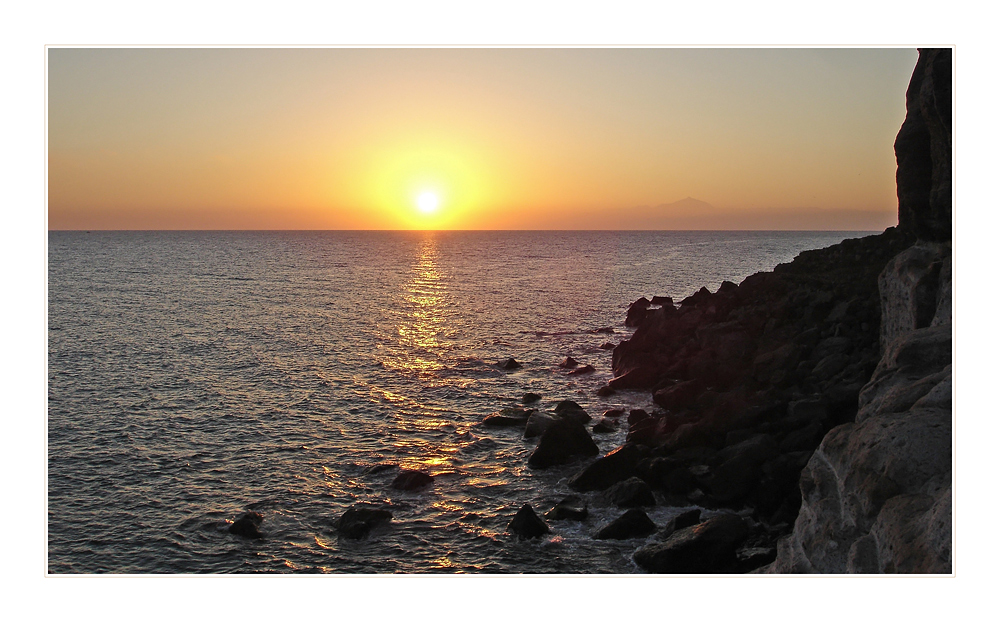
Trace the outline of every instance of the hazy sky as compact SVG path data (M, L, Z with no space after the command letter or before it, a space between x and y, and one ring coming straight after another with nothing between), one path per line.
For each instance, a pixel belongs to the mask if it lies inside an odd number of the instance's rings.
M918 54L910 49L55 49L48 50L49 227L53 229L365 229L436 228L476 229L705 228L880 229L896 223L894 139L905 114L904 92ZM421 194L433 195L438 206L427 214L417 208Z

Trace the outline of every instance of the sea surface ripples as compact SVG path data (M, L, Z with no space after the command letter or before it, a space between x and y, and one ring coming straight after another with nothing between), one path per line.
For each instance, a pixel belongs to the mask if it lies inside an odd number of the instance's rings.
M651 407L647 393L629 391L599 399L594 392L610 378L610 352L599 345L629 338L622 324L628 304L640 296L669 295L679 300L705 285L710 289L789 260L802 250L823 247L860 233L817 232L53 232L49 233L48 401L48 560L50 573L217 573L250 572L370 573L639 573L630 556L640 542L596 541L591 535L620 512L593 500L588 521L552 523L549 537L521 542L504 533L508 520L526 502L541 514L569 492L566 482L582 465L535 471L525 465L533 446L515 431L477 425L489 412L515 405L526 391L540 393L544 410L572 398L594 416L611 407ZM393 520L363 540L339 539L331 523L350 506L360 501L392 504ZM225 531L232 520L250 508L264 514L264 540L244 540ZM389 487L398 467L425 470L436 477L431 489L402 493ZM568 354L597 368L593 375L569 376L556 365ZM605 452L623 442L623 430L594 438ZM660 524L681 509L658 506L649 515ZM498 369L497 361L512 356L525 367L510 372Z

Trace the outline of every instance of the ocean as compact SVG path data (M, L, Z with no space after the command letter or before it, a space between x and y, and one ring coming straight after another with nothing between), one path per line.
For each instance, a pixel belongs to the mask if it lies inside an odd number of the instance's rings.
M630 337L623 323L628 305L641 296L672 296L676 303L704 286L710 290L789 260L803 250L825 247L862 232L50 232L48 240L48 573L188 574L193 573L639 573L630 555L644 542L596 540L592 535L622 512L589 493L590 516L584 521L549 521L550 534L535 540L519 540L505 532L509 520L527 502L541 515L570 492L567 482L585 463L534 471L525 464L535 444L512 428L485 428L480 422L493 411L518 405L526 391L542 395L537 407L546 411L565 398L576 401L596 420L607 408L654 408L648 392L628 391L601 398L595 392L611 378L611 350L602 348ZM393 520L360 540L341 539L331 523L358 501L391 505ZM250 540L228 533L228 525L250 508L264 515L262 540ZM389 486L400 467L433 474L432 487L404 493ZM594 437L603 453L623 443L625 426ZM570 375L557 365L568 355L597 369L592 374ZM647 512L659 526L686 508L659 505ZM511 356L524 366L508 372L496 364Z

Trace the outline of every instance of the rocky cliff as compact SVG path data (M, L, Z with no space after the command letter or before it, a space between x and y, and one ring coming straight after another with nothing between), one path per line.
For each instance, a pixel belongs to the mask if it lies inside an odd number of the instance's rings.
M880 573L951 573L952 528L952 468L951 163L951 49L922 50L907 93L907 115L896 141L899 228L917 237L916 243L892 259L879 276L881 308L880 359L874 374L861 391L856 419L830 431L809 460L801 476L802 505L791 536L781 540L776 561L767 569L771 572Z
M881 234L806 253L768 273L757 273L739 284L725 283L715 294L704 289L677 304L668 298L641 299L631 306L626 323L637 327L633 337L616 347L613 358L615 377L602 393L623 389L649 389L662 411L630 413L627 445L635 447L627 469L615 467L616 479L637 475L670 501L741 511L750 528L736 549L725 552L727 568L753 569L774 560L765 570L773 572L951 572L951 50L922 50L906 95L907 115L896 142L899 225ZM659 563L648 567L657 572L678 571ZM670 556L637 553L636 561Z

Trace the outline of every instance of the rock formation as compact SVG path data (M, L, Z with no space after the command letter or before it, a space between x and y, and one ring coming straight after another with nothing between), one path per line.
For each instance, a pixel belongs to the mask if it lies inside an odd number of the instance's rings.
M882 313L880 339L881 359L869 382L862 390L856 419L829 432L807 464L801 479L803 504L791 536L781 541L777 560L767 569L771 572L887 573L951 573L952 388L951 251L951 49L922 50L907 93L907 116L895 144L898 167L897 177L900 228L915 235L917 243L897 256L884 268L879 279Z
M628 418L629 464L610 471L605 457L569 481L576 490L602 489L635 475L662 492L669 503L749 510L744 531L731 519L723 555L726 568L746 571L774 560L766 569L773 572L951 572L951 49L921 51L906 97L907 116L896 141L899 225L880 234L804 253L771 272L752 275L738 285L726 282L715 294L704 288L675 305L670 299L640 299L630 307L626 322L637 327L632 337L615 347L612 364L615 375L605 390L648 389L661 412L632 411ZM635 554L642 567L657 571L686 567L662 546ZM746 540L740 548L729 536L741 533ZM726 571L696 565L698 571ZM673 546L688 542L689 532Z

